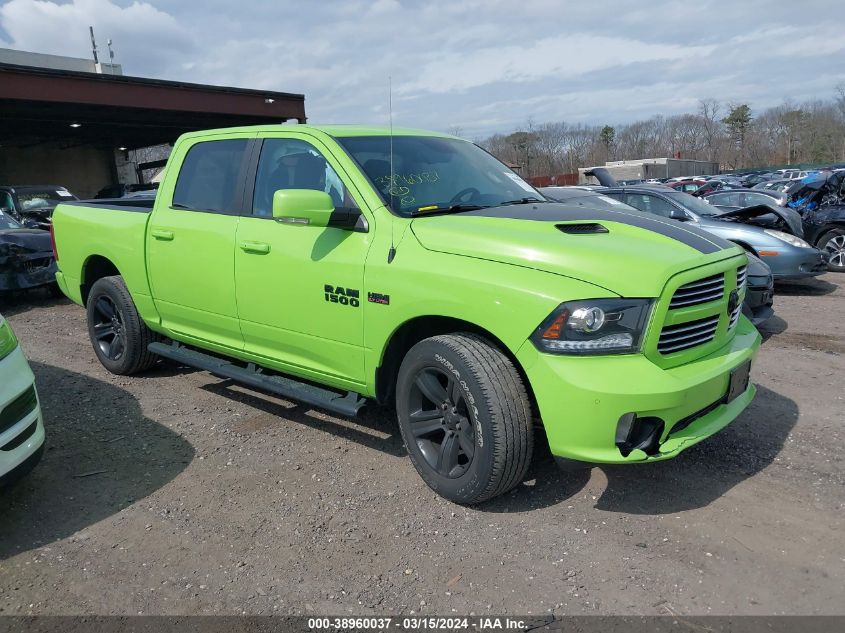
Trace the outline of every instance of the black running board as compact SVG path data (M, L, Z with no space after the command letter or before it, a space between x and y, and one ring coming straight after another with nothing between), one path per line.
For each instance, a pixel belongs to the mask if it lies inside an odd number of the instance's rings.
M262 368L250 363L245 367L240 366L231 361L206 354L177 343L170 344L153 341L148 347L150 352L180 363L207 371L216 376L228 379L281 396L353 418L366 403L365 399L355 392L350 391L345 395L316 386L279 375L264 374Z

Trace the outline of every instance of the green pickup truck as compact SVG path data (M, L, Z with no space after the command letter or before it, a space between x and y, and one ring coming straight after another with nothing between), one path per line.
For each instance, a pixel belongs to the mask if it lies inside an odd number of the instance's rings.
M59 285L69 298L86 307L90 336L97 358L114 374L130 374L150 368L160 356L342 415L354 416L368 400L395 404L399 427L411 460L426 483L440 495L460 503L477 503L508 491L523 480L531 460L537 420L554 456L564 465L639 463L667 459L728 425L756 394L748 375L761 338L741 312L747 259L739 247L685 225L634 211L624 205L599 210L550 202L519 176L476 145L444 134L354 126L293 126L279 125L207 131L183 135L175 145L156 199L61 203L52 215Z

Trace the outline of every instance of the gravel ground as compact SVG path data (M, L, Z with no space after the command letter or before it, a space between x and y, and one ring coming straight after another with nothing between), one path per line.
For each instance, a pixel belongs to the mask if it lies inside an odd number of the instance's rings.
M757 399L733 425L671 461L651 465L599 468L574 474L558 472L547 451L539 450L527 480L515 491L480 507L464 508L438 498L421 482L406 456L391 412L372 409L359 420L341 419L236 386L203 372L167 367L131 379L109 375L96 361L87 337L82 308L33 293L0 306L15 328L36 374L49 436L44 460L30 476L0 496L0 614L360 614L505 612L527 614L844 614L845 558L843 441L845 350L843 277L829 274L815 280L778 287L775 317L764 326L765 342L752 376L759 388Z

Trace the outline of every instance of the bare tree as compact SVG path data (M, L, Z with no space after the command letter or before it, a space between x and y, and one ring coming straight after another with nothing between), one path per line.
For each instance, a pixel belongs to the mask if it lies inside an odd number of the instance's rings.
M705 141L707 152L707 159L711 161L717 161L719 144L722 134L722 126L720 116L721 106L718 100L714 99L703 99L699 101L698 114L701 118L704 127Z

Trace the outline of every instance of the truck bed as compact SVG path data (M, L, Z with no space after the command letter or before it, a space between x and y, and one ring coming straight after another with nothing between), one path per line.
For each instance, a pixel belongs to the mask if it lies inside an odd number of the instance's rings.
M150 291L146 270L146 252L145 245L146 227L155 199L131 199L77 201L58 204L53 214L53 230L58 251L59 282L63 282L69 297L79 304L83 303L84 272L87 266L98 257L112 262L126 281L138 303L147 305Z

